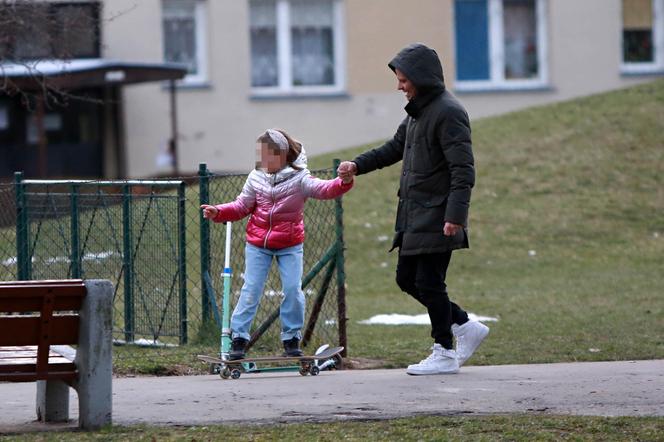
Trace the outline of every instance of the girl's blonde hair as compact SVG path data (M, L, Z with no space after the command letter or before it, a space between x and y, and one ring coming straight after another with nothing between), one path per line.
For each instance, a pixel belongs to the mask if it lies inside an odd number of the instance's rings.
M286 139L288 143L287 164L294 169L301 170L301 167L294 165L294 163L302 151L302 143L291 137L288 133L281 129L274 129L283 135ZM280 152L280 146L275 142L267 131L258 137L257 142L263 144L267 144L269 148L275 152ZM260 161L257 161L257 168L259 167Z

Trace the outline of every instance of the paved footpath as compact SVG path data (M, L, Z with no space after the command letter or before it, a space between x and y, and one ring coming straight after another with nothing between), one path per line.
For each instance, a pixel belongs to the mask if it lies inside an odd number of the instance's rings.
M217 375L166 377L116 378L113 383L113 420L115 424L199 425L221 423L254 422L291 422L386 418L424 414L542 413L611 416L664 416L664 360L639 361L483 366L468 366L456 375L424 376L408 376L403 369L325 371L315 377L303 377L295 372L262 374L243 374L239 380L223 380ZM35 383L18 384L0 384L0 432L29 430L45 426L29 424L34 420ZM77 418L77 401L72 393L70 417Z

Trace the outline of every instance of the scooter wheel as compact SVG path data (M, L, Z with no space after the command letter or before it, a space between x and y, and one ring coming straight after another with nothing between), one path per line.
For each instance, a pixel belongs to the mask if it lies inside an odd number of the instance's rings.
M310 368L309 373L313 376L317 376L320 372L320 370L318 366L314 365L313 364Z
M229 379L231 376L231 370L227 367L220 371L220 377L223 379Z
M241 371L238 369L235 369L231 370L231 378L234 379L239 379L241 375Z
M304 367L300 367L299 372L300 375L305 376L310 373L308 369Z

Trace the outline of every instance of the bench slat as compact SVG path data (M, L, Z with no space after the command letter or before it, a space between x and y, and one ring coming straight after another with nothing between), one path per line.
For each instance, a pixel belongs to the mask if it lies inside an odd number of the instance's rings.
M41 317L29 317L3 317L0 321L0 346L9 345L38 345L44 336L40 336L41 321ZM79 317L74 315L52 316L51 333L47 340L52 345L78 344Z
M32 296L32 293L25 296L21 296L3 297L0 292L0 312L15 312L20 313L41 311L43 296ZM76 311L80 310L82 304L83 296L78 295L70 296L63 296L59 293L55 297L54 311Z
M6 358L0 359L0 373L13 371L17 371L16 367L25 366L31 367L30 371L35 371L35 365L37 359L35 354L35 357L31 358L22 357L18 358ZM64 357L60 356L54 356L49 357L48 366L56 365L72 365L73 363L68 359Z
M54 300L53 311L72 310L80 310L86 291L85 285L83 281L79 279L72 280L17 281L5 282L0 282L0 312L21 312L42 311L43 299L46 296L54 296Z
M3 381L16 382L31 382L39 380L50 380L57 379L70 382L76 380L78 376L78 371L57 370L57 371L40 374L34 373L2 373L0 376Z
M84 284L84 281L81 279L52 279L50 280L28 280L6 281L0 281L0 286L9 285L37 285L41 286L46 285L77 285Z

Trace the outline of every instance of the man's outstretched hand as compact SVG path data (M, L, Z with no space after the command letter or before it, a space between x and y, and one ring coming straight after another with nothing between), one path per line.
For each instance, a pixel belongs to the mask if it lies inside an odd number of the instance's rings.
M344 161L340 163L337 172L338 176L346 183L352 181L353 177L357 174L357 167L355 163L350 161Z

